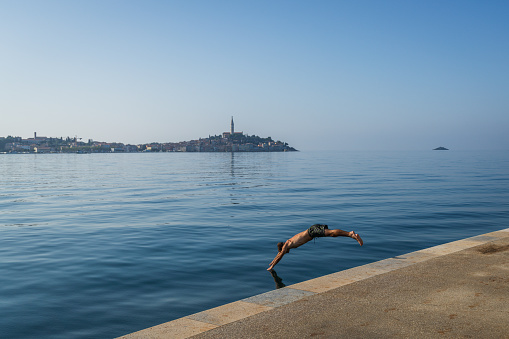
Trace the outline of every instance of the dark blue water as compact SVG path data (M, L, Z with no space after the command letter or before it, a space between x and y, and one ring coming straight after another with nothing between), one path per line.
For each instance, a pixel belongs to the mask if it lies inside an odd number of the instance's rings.
M484 152L424 151L420 152L381 152L215 153L0 155L0 331L5 338L112 338L273 289L275 285L272 276L265 270L277 252L276 244L316 223L359 232L365 241L363 248L349 238L318 239L288 254L275 269L287 285L363 264L458 239L509 227L509 152Z

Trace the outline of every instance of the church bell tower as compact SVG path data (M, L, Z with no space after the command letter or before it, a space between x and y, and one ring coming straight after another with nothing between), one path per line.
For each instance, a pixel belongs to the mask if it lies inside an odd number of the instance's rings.
M232 115L231 122L231 130L230 132L233 137L234 134L234 124L233 117Z

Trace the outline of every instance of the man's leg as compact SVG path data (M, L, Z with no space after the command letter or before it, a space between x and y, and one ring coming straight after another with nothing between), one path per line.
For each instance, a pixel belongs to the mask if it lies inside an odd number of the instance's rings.
M336 237L340 236L349 237L355 239L361 246L363 245L363 241L360 236L353 231L348 232L338 229L328 230L330 229L325 229L325 236Z

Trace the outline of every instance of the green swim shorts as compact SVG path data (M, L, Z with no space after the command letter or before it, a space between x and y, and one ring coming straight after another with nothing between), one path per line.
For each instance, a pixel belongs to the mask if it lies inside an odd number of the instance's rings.
M312 237L310 238L320 237L324 237L325 235L325 229L328 229L328 226L323 224L313 224L308 230L308 234Z

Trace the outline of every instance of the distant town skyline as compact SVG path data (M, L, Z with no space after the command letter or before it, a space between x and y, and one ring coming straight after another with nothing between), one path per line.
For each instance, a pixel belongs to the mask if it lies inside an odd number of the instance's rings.
M42 135L54 136L63 134L133 144L187 140L224 130L225 123L233 114L237 128L247 134L275 136L300 150L331 149L345 150L428 149L442 145L451 149L509 149L509 19L509 1L494 0L486 2L457 0L416 2L389 1L272 1L242 2L230 0L212 1L69 1L0 1L0 38L2 71L0 78L0 135L32 136L35 130Z
M71 135L65 135L65 133L62 134L49 136L45 135L37 134L38 132L34 130L32 136L18 135L13 135L12 133L4 135L0 135L0 138L13 137L19 137L28 140L32 139L34 140L38 139L57 138L73 138L79 140L84 140L105 142L114 143L126 143L121 140L99 140L85 136ZM166 140L161 142L155 141L137 143L139 144L162 143L173 143L186 141L197 140L208 136L215 135L222 135L224 138L230 135L238 134L242 135L244 132L235 132L234 123L234 118L235 117L231 116L230 125L230 130L227 132L223 132L213 131L213 133L208 133L207 135L197 136L188 140Z
M161 143L159 142L132 144L115 141L100 141L89 139L85 142L82 137L75 136L71 137L39 136L34 132L33 138L25 138L10 135L6 137L0 136L0 153L98 153L139 152L285 152L297 150L286 142L270 137L261 137L254 135L246 135L242 132L235 132L233 116L230 123L230 131L189 140L176 142L167 141Z

